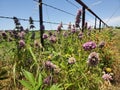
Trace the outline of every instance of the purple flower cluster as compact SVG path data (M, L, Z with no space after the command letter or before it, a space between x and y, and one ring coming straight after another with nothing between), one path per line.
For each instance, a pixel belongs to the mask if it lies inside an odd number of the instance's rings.
M88 61L87 62L89 66L96 66L99 62L99 57L98 53L94 52L90 53L90 55L88 57Z
M62 22L58 25L57 30L58 32L62 30L61 28L63 27Z
M25 33L26 32L22 31L18 33L18 37L21 39L24 39L25 35Z
M79 37L80 41L83 37L83 33L81 31L78 35L78 39Z
M19 43L19 47L21 48L25 46L25 44L24 40L20 40Z
M71 28L71 33L75 33L76 31L75 25L74 24L72 30Z
M103 79L109 81L109 80L113 80L112 76L109 74L104 74L102 77Z
M49 37L49 41L52 43L55 43L57 40L57 38L53 35Z
M20 29L21 24L20 23L18 18L17 17L13 17L14 22L16 27L14 28L16 29Z
M75 24L76 27L79 27L80 20L81 14L81 10L78 10L76 17Z
M49 85L52 79L52 78L53 77L49 76L45 78L43 82L45 83L43 84L48 84Z
M34 24L32 17L29 17L29 19L30 29L32 29L36 27L32 24Z
M44 33L42 38L45 39L49 38L48 37L48 34Z
M55 69L58 67L50 61L46 61L45 64L45 66L46 68Z
M90 41L83 44L83 46L84 50L88 50L88 51L96 48L96 43L92 41Z
M3 39L7 39L8 36L7 36L6 32L2 32L2 35Z

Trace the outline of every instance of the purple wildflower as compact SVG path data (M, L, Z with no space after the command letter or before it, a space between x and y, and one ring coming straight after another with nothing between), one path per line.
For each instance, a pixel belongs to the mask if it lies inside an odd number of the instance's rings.
M22 40L24 38L25 34L25 33L26 32L22 31L18 33L18 35Z
M32 29L36 27L34 25L30 25L30 29Z
M51 76L49 76L45 78L43 82L45 83L43 84L48 84L49 85L51 81Z
M61 31L61 26L58 26L57 29L57 31Z
M62 22L58 25L57 30L58 32L62 30L61 28L63 27Z
M79 27L80 20L81 14L81 10L78 10L76 17L75 24L76 27Z
M48 34L44 33L42 38L45 39L49 38L48 37Z
M88 57L88 61L87 62L89 66L96 66L99 62L99 57L98 53L94 52L90 53L90 55Z
M95 43L92 41L88 42L87 42L83 44L84 51L85 50L91 50L96 48L96 43Z
M50 61L46 61L45 63L45 67L52 69L56 69L58 67Z
M20 31L24 31L24 30L23 26L20 26Z
M80 41L83 37L83 33L81 31L78 35L78 39L79 37Z
M52 37L51 35L49 39L51 43L55 43L57 40L57 38L56 37L52 35Z
M2 32L2 35L3 39L7 39L7 36L6 32Z
M20 40L19 43L19 44L20 47L24 47L25 45L25 44L24 40Z
M113 80L112 76L109 74L105 74L101 77L105 80Z
M76 31L76 29L74 25L73 26L72 30L71 28L71 33L75 33Z

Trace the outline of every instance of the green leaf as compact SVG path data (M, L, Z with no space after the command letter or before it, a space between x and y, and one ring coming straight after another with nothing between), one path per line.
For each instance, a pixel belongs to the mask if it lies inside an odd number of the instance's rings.
M73 85L75 84L73 83L66 83L65 86L65 90L69 88L68 87L72 86Z
M30 81L29 82L33 85L31 86L35 86L35 79L32 73L29 72L25 70L23 70L23 73L26 79Z
M31 85L28 81L20 80L18 81L24 86L26 86L24 87L30 90L32 90L32 89Z
M39 72L38 83L41 87L42 81L42 76Z
M62 90L62 88L60 88L60 85L55 84L57 85L52 85L50 89L51 90Z
M29 50L32 56L34 61L35 61L36 64L37 62L37 60L30 46L29 49Z
M39 72L38 80L37 84L36 89L37 90L41 87L42 83L42 76Z

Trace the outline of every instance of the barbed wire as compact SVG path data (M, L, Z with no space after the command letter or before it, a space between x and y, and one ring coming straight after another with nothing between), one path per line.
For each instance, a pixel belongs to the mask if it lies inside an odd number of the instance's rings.
M14 19L14 17L2 16L0 16L0 18L9 19ZM29 19L17 18L19 20L25 21L29 21ZM32 20L35 22L39 22L39 20Z
M79 9L79 7L70 1L69 0L65 0L69 3L70 3L70 4L78 9Z
M44 21L42 22L46 23L55 24L60 24L61 22L60 23L56 22ZM0 16L0 18L9 19L15 19L12 17L4 16ZM29 21L29 19L18 18L18 20L27 21ZM32 20L35 22L41 22L38 20ZM61 23L64 25L68 25L69 24Z
M32 0L35 1L41 5L42 4L49 7L62 12L68 14L72 16L77 16L71 13L58 8L47 4L45 3L40 3L36 0Z

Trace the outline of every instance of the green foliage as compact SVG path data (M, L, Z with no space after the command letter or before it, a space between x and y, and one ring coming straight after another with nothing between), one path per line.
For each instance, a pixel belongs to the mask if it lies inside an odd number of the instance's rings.
M60 85L55 84L57 85L52 85L50 88L50 90L62 90L64 89L60 88Z
M33 74L25 70L23 70L23 75L25 76L26 80L19 80L22 85L26 87L25 88L29 89L30 90L41 90L42 81L42 77L40 73L39 74L37 80L34 78Z
M35 40L31 40L29 39L31 34L31 32L27 33L24 39L25 43L25 47L19 48L19 39L16 40L16 39L12 42L1 42L4 44L0 46L1 47L2 51L6 51L1 53L1 60L3 56L4 57L5 65L10 65L11 67L10 74L14 76L10 78L14 79L14 85L15 87L19 86L19 83L20 82L23 86L29 90L99 90L99 88L102 82L102 73L106 67L112 68L114 60L113 52L111 47L113 43L113 38L114 36L113 31L109 30L104 30L100 32L92 30L88 36L88 32L90 31L86 30L83 34L83 38L81 39L78 38L78 34L80 33L79 29L76 33L72 33L69 31L65 31L68 35L67 37L63 36L63 34L64 30L57 34L56 31L52 31L52 34L56 33L56 39L57 38L55 43L50 42L49 39L50 35L47 39L44 40L44 45L46 46L42 47L41 48L39 40L40 41L38 38L39 32L36 31L37 36L36 36ZM100 62L98 63L99 64L93 67L89 66L87 62L88 61L88 57L92 51L93 52L99 53ZM83 44L90 41L94 41L97 45L95 49L89 51L85 51L83 48ZM102 48L98 48L99 43L102 41L105 41L105 46ZM71 57L75 58L75 62L71 64L69 63L68 62ZM47 80L47 84L43 81L49 76L51 76L50 80ZM52 63L47 63L50 65L46 66L46 61L50 61ZM7 72L0 72L0 77L5 73ZM34 41L37 41L37 45L35 45ZM48 31L44 32L48 34ZM17 81L19 79L18 83ZM5 53L8 52L10 53Z

